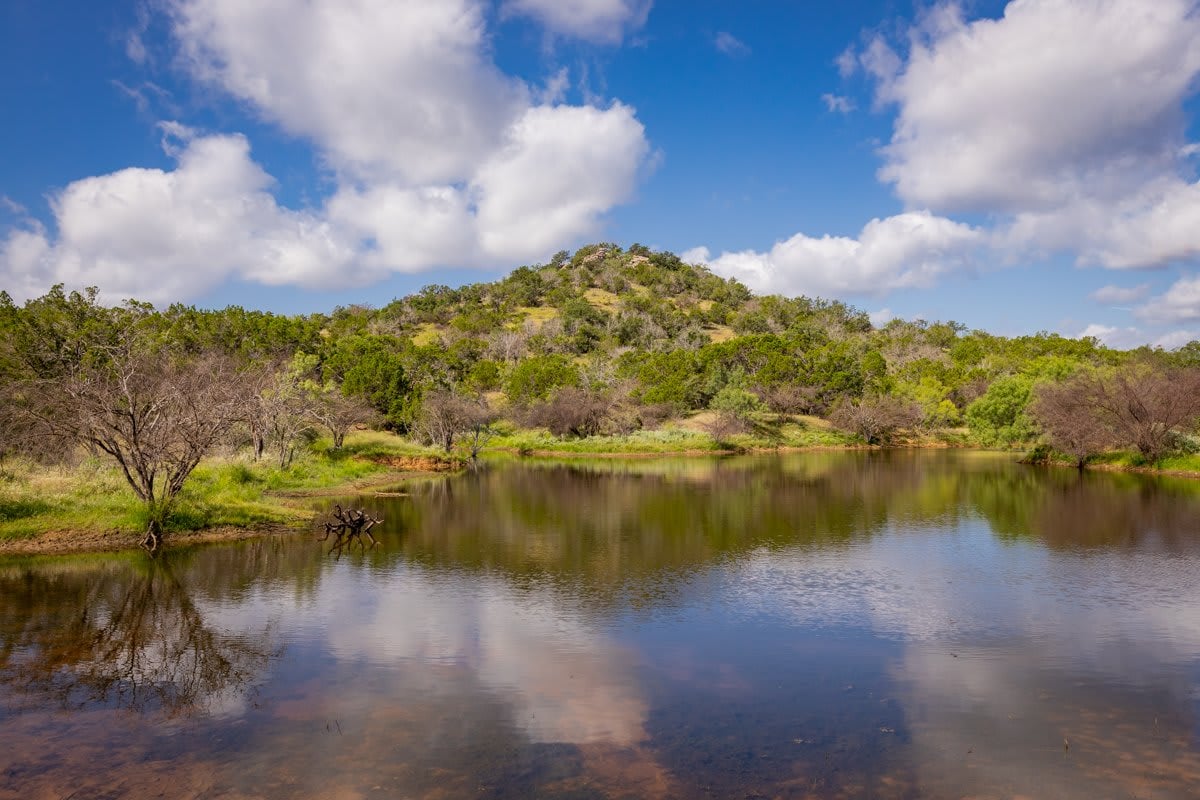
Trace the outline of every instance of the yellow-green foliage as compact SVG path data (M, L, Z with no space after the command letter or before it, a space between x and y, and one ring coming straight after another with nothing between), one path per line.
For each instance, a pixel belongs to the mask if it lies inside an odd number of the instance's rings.
M524 321L529 321L533 323L535 327L539 328L547 322L558 317L559 315L558 309L548 306L541 306L537 307L520 307L516 310L519 317L522 321L515 325L516 328L520 328Z
M426 323L419 326L419 327L412 337L412 343L417 346L426 346L438 343L441 338L441 327L432 323Z
M736 333L728 326L721 325L706 328L706 332L712 342L717 343L730 341L736 337Z
M597 288L589 288L583 293L583 297L592 305L603 310L611 312L616 310L619 306L621 301L619 296L611 292Z

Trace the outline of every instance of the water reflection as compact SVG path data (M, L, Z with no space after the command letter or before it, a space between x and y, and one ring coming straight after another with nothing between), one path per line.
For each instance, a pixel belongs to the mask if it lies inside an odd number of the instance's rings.
M38 569L13 567L0 570L0 595L6 600L0 618L0 685L19 695L33 695L29 702L51 700L65 708L108 707L136 711L159 710L170 716L201 710L209 714L236 713L245 694L273 656L269 630L234 635L210 625L187 583L188 569L174 556L156 560L137 559L93 568L68 562Z
M1200 782L1200 543L1196 484L1019 468L1004 457L961 453L827 454L790 457L512 464L403 487L404 496L340 499L386 519L377 548L349 548L336 560L309 536L199 549L162 564L118 558L10 563L0 576L0 797L63 796L83 786L85 796L175 796L290 797L1188 797Z

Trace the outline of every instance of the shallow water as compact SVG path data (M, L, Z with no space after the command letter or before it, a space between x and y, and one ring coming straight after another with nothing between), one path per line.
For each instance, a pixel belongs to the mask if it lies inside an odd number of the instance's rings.
M402 496L341 499L384 516L378 547L336 550L302 535L171 552L155 563L140 554L0 561L0 798L292 798L926 797L1173 798L1200 797L1200 483L1020 467L1004 455L952 452L814 454L717 459L506 463L469 475L408 483Z

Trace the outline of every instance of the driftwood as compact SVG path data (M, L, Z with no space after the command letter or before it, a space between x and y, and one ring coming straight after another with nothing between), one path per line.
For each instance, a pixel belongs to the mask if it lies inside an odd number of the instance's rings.
M370 532L374 526L383 522L382 518L375 518L368 515L363 511L353 509L343 510L340 504L335 506L332 515L335 521L325 521L324 526L324 536L319 540L326 541L332 533L335 537L334 547L338 548L357 539L360 544L365 547L362 537L369 538L373 547L378 542Z

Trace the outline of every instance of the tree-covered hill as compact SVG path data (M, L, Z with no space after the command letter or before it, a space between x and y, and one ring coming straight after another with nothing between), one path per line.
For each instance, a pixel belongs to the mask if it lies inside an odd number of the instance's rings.
M756 296L735 280L721 278L670 253L606 243L558 254L547 264L520 267L501 280L453 288L435 285L378 307L362 304L313 315L285 316L233 307L207 311L177 304L161 311L133 301L117 309L103 308L92 294L68 294L60 289L19 306L5 295L0 306L4 381L9 384L67 369L126 328L183 358L218 353L238 366L273 373L261 386L280 380L361 401L378 413L381 423L399 432L447 443L453 436L432 434L429 415L502 416L517 424L569 436L631 432L709 409L722 419L728 434L759 413L825 417L873 442L896 428L932 430L967 426L975 442L992 446L1031 441L1039 432L1030 407L1038 385L1136 362L1168 369L1200 365L1200 341L1171 353L1154 350L1115 351L1090 338L1074 339L1046 333L1008 338L950 323L895 320L876 328L863 312L840 302L803 297Z

